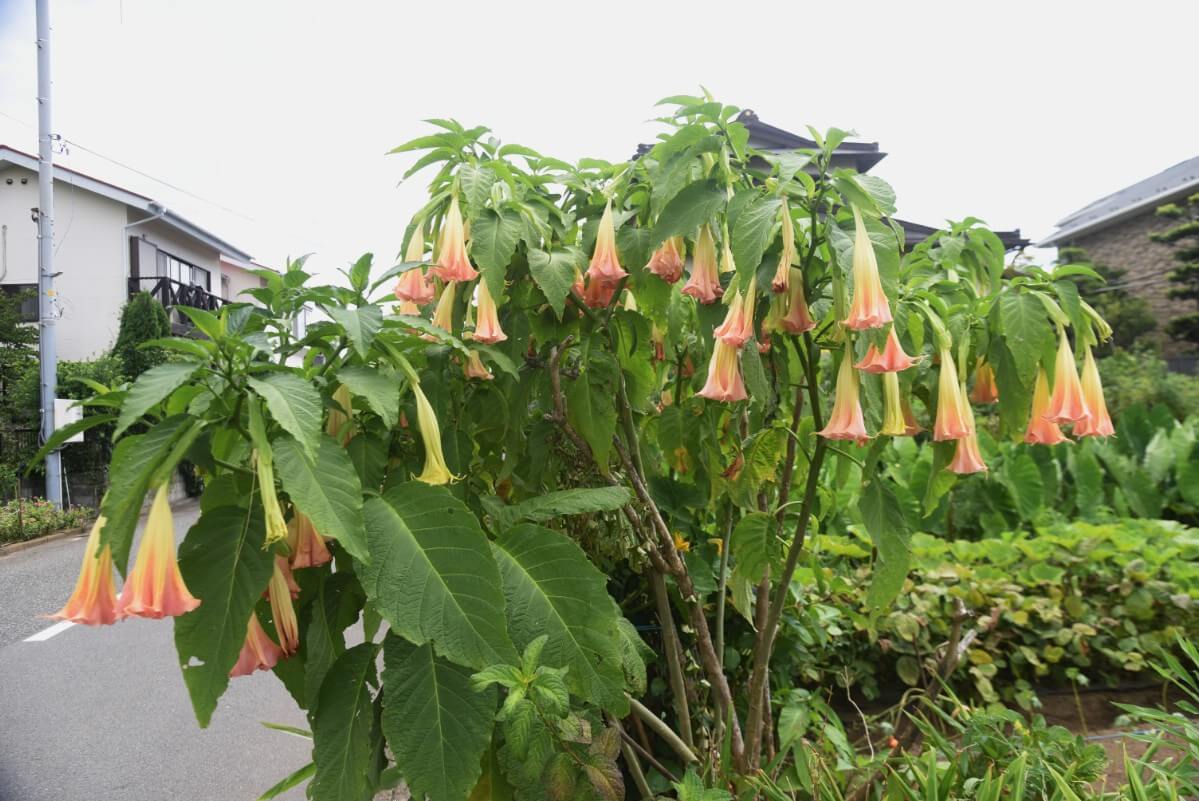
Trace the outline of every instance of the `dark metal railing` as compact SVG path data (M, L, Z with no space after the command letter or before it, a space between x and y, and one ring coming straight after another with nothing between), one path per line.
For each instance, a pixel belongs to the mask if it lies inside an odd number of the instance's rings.
M209 292L201 287L188 284L168 277L146 276L129 279L128 288L130 297L141 291L147 291L168 309L178 306L183 306L211 311L215 311L228 302L224 299Z

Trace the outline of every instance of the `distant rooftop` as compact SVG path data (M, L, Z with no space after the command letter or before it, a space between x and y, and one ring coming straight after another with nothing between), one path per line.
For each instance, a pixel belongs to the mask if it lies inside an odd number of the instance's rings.
M1100 228L1154 206L1186 191L1199 189L1199 156L1175 165L1165 170L1095 201L1065 217L1057 223L1058 230L1037 245L1044 247L1052 247L1067 243L1075 236Z

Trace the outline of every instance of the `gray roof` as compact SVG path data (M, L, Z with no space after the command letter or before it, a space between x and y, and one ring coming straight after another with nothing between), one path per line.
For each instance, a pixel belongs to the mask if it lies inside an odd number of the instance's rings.
M1057 222L1058 230L1037 245L1043 247L1050 247L1068 243L1075 236L1105 227L1119 220L1168 201L1172 197L1199 188L1199 156L1177 164L1163 171L1095 201Z

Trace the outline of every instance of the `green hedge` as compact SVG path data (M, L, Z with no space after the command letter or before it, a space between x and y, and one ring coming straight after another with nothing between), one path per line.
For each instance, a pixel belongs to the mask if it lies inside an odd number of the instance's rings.
M79 527L95 516L94 510L86 507L72 507L61 510L57 509L46 500L34 498L9 501L0 507L0 544L29 540L60 530Z

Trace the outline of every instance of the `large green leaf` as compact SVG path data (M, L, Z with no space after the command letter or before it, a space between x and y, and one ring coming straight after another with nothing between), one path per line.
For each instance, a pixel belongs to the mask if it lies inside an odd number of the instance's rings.
M570 250L561 250L550 252L538 249L530 249L528 255L530 272L534 280L559 318L562 316L566 299L569 294L574 281L575 270L578 263L578 253Z
M495 686L476 693L471 686L471 671L435 655L429 643L417 647L390 633L384 642L383 703L382 727L396 763L414 798L426 798L430 801L463 801L474 786L481 773L481 760L490 743L498 696Z
M507 605L509 631L516 645L522 649L542 634L548 636L541 658L544 665L567 668L565 679L572 693L621 716L627 713L617 608L606 591L606 579L573 541L561 534L533 524L523 524L506 531L492 546L502 576Z
M761 512L753 512L742 517L735 527L730 540L730 550L735 562L736 569L744 576L755 583L760 582L766 574L768 568L778 559L779 553L778 541L772 516Z
M295 440L285 436L274 440L272 446L276 468L284 489L297 509L309 517L317 530L324 536L335 539L356 559L363 562L370 560L362 514L362 489L357 472L346 450L328 435L320 435L316 460L310 461Z
M1102 469L1088 442L1083 442L1070 452L1071 476L1075 490L1075 500L1078 513L1085 519L1092 520L1097 518L1105 504Z
M1044 497L1044 489L1042 476L1036 462L1028 452L1020 451L1015 454L1003 471L1003 481L1008 488L1023 519L1031 519L1041 507Z
M576 379L567 383L565 390L568 418L571 424L589 445L599 469L606 474L617 420L613 396L614 392L610 381L616 368L608 361L596 358L589 361Z
M357 473L362 487L369 491L377 491L383 481L388 457L388 442L373 436L356 436L346 446L346 450Z
M513 801L513 791L504 773L498 757L498 749L491 746L484 755L482 761L482 772L469 797L468 801Z
M1195 445L1191 451L1189 458L1181 462L1177 468L1177 484L1181 497L1192 505L1199 506L1199 445Z
M347 572L322 574L311 601L306 607L306 626L303 632L304 664L304 700L308 709L315 711L324 679L333 664L345 651L344 629L357 620L359 608L363 599L352 574Z
M471 253L478 265L492 297L497 299L502 295L507 267L512 260L523 226L519 213L511 209L505 209L501 212L486 208L473 221L471 227Z
M468 211L472 214L477 214L485 205L490 196L491 189L496 181L496 176L494 171L487 167L474 165L467 163L461 165L458 169L457 176Z
M381 368L372 368L361 366L348 366L337 372L337 380L346 386L352 394L364 398L372 410L381 418L388 429L394 428L399 420L400 380L396 372Z
M907 575L910 561L909 533L903 511L892 489L881 476L875 476L863 485L859 507L865 526L873 541L877 552L870 586L867 593L867 603L874 615L884 610L894 599L902 588Z
M724 206L726 198L725 190L715 181L708 179L690 184L677 193L663 209L654 228L649 248L655 249L670 236L694 235L698 228L709 221Z
M367 642L351 648L339 657L328 672L321 687L318 704L313 717L313 752L317 772L309 788L313 801L367 801L370 797L371 730L373 723L372 687L376 682L375 662L377 645Z
M764 253L770 243L772 233L782 201L778 198L757 196L743 208L737 218L732 233L732 248L734 260L737 266L737 272L742 287L748 287L756 274Z
M601 511L616 511L631 501L631 494L625 487L606 487L569 489L544 494L511 506L498 507L497 516L501 525L511 525L523 520L543 521L566 515L584 514Z
M200 366L194 362L169 362L152 368L141 375L129 390L123 403L113 437L118 436L150 409L162 401L192 376Z
M236 506L224 506L203 513L179 547L179 566L184 580L192 594L201 601L200 607L175 619L175 643L181 668L199 725L206 727L229 680L229 672L236 662L246 635L249 617L273 573L274 553L263 548L265 527L262 514Z
M496 564L484 535L472 513L444 489L413 481L388 488L382 496L368 500L364 507L371 563L359 568L359 578L367 594L396 633L417 645L432 641L437 653L453 661L479 669L498 662L513 662L517 655L507 634L504 615L504 597Z
M310 458L315 458L321 434L322 408L320 395L310 383L291 373L272 373L262 378L247 377L247 382L256 393L265 400L271 415L303 448Z
M1038 361L1053 337L1053 332L1047 318L1044 305L1033 295L1008 289L1000 297L1000 317L1004 339L1022 383L1027 387L1031 387L1035 378Z
M375 338L381 329L383 322L382 309L376 305L370 305L357 308L351 308L331 305L324 308L332 319L343 327L355 350L365 360Z

